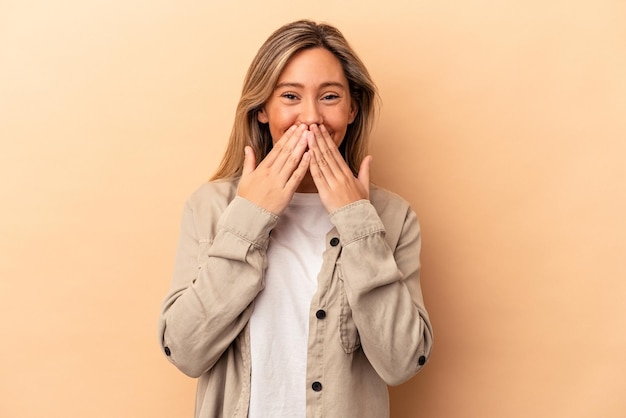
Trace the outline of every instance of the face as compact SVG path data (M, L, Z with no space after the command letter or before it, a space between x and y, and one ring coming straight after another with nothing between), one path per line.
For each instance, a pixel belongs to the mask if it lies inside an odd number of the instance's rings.
M269 125L269 129L274 143L280 139L288 128L294 125L306 124L308 127L312 124L324 125L338 147L343 140L348 126L354 121L357 111L350 95L349 86L340 61L329 51L323 48L316 48L302 50L290 59L280 76L273 92L258 115L259 122Z

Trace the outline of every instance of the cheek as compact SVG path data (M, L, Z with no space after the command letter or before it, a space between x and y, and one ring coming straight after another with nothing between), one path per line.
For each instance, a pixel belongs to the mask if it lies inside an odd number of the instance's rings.
M279 140L289 128L297 122L297 117L293 115L288 112L278 112L270 116L269 126L271 135L274 142Z
M273 143L274 143L280 139L285 130L282 126L282 125L276 123L276 120L272 119L271 119L268 125L268 126Z
M335 114L325 120L325 125L332 134L333 140L338 147L343 140L347 131L348 126L349 122L349 114L342 113L340 114Z

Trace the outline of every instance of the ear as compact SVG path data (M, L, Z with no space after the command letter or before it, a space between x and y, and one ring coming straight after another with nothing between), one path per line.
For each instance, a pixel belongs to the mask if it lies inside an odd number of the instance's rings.
M353 100L352 100L350 112L348 122L348 124L352 124L354 121L358 113L358 107L357 103Z
M266 113L264 108L262 108L257 114L257 120L261 123L265 124L269 122L269 120Z

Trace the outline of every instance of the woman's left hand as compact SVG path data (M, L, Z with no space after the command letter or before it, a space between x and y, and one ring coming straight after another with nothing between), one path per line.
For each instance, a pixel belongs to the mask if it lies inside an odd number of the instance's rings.
M309 137L308 147L311 159L309 168L322 202L329 213L353 202L364 199L369 199L369 185L371 156L366 156L360 166L358 177L354 176L324 125L310 125L309 130L314 134Z

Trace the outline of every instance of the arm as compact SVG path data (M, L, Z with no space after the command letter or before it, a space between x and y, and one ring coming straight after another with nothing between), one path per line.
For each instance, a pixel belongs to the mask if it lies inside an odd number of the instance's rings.
M185 206L171 289L163 305L159 323L159 330L163 349L169 360L188 376L197 377L209 370L243 329L248 321L252 310L251 303L263 287L263 277L266 264L266 251L269 233L277 221L277 217L242 198L236 197L219 218L212 242L199 236L197 225L200 216L210 217L211 214L194 213L194 208L189 203Z
M410 208L396 215L403 217L401 229L393 234L399 234L395 248L391 248L386 238L385 228L376 210L369 201L361 200L331 213L331 220L336 225L343 245L340 276L343 280L352 315L360 336L361 345L370 363L385 382L391 385L399 384L407 380L421 369L432 349L432 331L423 300L419 279L420 230L416 215Z
M278 216L288 204L307 170L309 157L303 157L307 146L305 124L298 127L292 125L258 166L251 147L246 147L241 179L238 184L237 195L220 217L215 232L199 234L197 223L207 226L217 214L205 212L218 210L214 204L196 213L189 202L185 209L171 290L163 306L159 328L164 352L181 371L196 378L211 368L247 324L252 312L252 302L263 287L263 277L267 263L266 254L270 230L277 224Z

